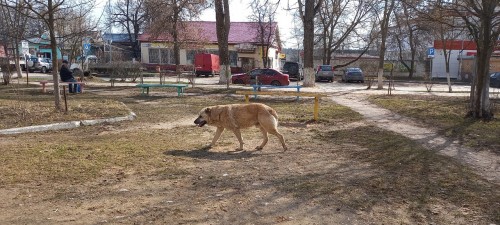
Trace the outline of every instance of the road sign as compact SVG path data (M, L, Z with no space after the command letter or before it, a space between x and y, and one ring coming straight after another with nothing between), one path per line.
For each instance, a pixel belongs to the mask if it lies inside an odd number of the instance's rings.
M432 47L431 47L427 49L427 52L428 58L434 58L435 53L435 49Z
M90 50L91 44L90 43L86 43L83 45L84 49L85 50Z

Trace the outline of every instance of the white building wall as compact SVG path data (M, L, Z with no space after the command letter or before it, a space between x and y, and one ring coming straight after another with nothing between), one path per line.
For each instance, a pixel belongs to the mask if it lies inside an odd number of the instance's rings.
M431 73L433 78L446 78L446 67L444 54L442 49L436 49L435 52L435 56L432 60L432 69ZM450 68L450 78L455 79L459 77L459 71L460 63L458 59L460 52L459 50L449 50L451 55L450 56L450 60L449 64Z

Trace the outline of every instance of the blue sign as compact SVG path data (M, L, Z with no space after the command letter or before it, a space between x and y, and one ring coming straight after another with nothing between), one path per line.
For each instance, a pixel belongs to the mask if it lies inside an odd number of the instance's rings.
M434 58L435 53L435 49L432 47L431 47L427 49L427 52L428 58Z
M83 45L84 49L85 50L90 50L91 44L90 43L86 43Z

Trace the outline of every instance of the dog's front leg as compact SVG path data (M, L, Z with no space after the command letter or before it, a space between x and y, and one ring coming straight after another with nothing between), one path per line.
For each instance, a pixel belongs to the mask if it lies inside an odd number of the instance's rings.
M241 134L239 129L235 129L233 130L232 130L235 135L237 138L240 144L240 147L235 150L239 151L243 150L243 144L244 144L242 139Z
M216 142L217 142L224 130L224 128L222 127L217 127L217 129L214 137L210 145L210 147L214 146Z

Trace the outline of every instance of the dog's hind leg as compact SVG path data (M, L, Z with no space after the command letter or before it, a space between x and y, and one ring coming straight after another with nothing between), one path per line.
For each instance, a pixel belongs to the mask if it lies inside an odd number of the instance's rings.
M284 136L280 133L279 133L277 129L273 129L267 132L269 132L269 133L274 135L278 137L281 143L284 150L284 151L288 151L286 150L288 149L285 143Z
M263 136L263 140L260 146L258 146L254 149L258 150L262 150L265 145L267 144L268 140L268 133L262 126L258 126L261 131L261 132Z
M210 145L210 147L214 146L216 142L217 142L224 130L224 127L217 127L217 129L214 137Z
M239 151L243 150L243 144L244 144L242 139L240 130L238 129L234 129L232 130L235 135L237 138L240 144L240 147L235 150Z
M271 116L272 117L264 117L263 119L259 118L259 122L261 127L268 133L272 134L278 137L283 147L284 151L288 150L287 149L283 135L279 133L279 132L277 129L278 122L276 118ZM265 121L267 120L268 122Z

